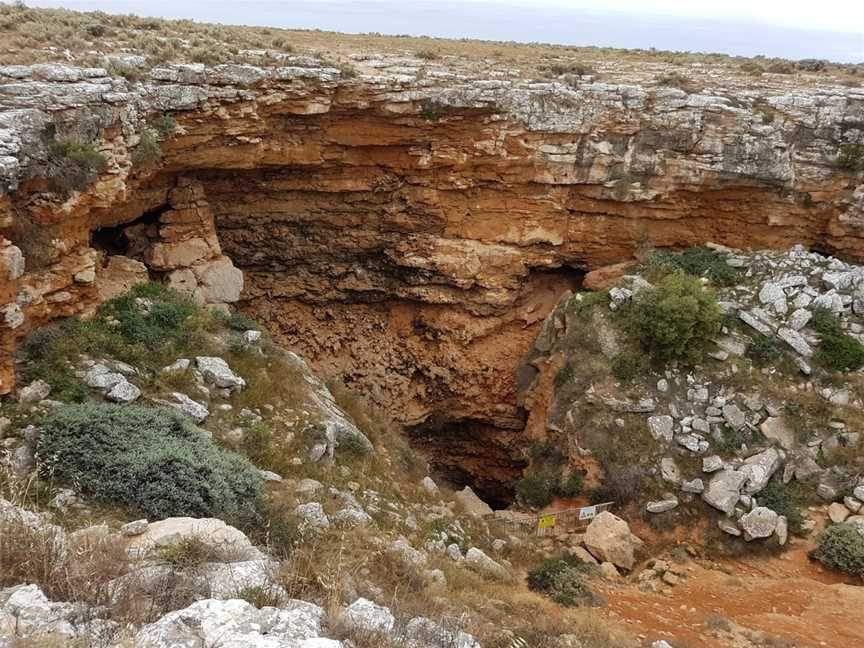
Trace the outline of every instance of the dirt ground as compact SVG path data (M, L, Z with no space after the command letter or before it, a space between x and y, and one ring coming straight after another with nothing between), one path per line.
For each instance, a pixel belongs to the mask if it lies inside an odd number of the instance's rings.
M664 638L677 646L715 648L750 645L739 635L716 629L725 625L719 617L739 626L764 633L766 646L857 648L864 646L864 586L851 584L840 575L826 570L808 558L809 542L797 539L791 549L779 556L750 558L711 564L694 561L686 565L688 576L666 593L644 592L634 583L609 587L601 592L608 602L605 613L612 619L625 624L633 634L653 640Z

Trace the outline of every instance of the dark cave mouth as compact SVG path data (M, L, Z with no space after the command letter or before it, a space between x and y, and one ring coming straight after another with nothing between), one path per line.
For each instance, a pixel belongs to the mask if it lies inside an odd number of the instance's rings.
M468 486L484 501L494 509L506 509L514 503L516 485L527 465L527 461L522 458L517 445L521 429L503 429L482 421L472 419L452 420L438 420L434 417L428 421L417 425L405 427L404 432L413 448L426 458L429 463L431 476L437 481L456 489Z

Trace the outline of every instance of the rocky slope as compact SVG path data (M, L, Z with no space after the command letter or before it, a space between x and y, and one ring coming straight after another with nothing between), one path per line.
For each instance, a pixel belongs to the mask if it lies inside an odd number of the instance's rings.
M515 369L542 319L562 292L579 284L582 273L630 259L642 245L681 247L710 240L734 246L786 246L796 243L853 256L861 255L861 177L838 171L835 161L843 146L860 140L864 95L859 89L774 78L745 87L708 76L703 90L693 93L640 76L642 84L596 82L590 77L537 83L508 68L480 75L462 62L385 57L355 54L350 75L309 56L287 56L274 69L239 65L168 65L140 71L140 82L109 76L105 69L48 64L0 67L3 264L2 390L13 388L10 358L18 337L53 318L87 311L115 291L151 273L212 303L238 302L328 375L341 375L395 414L452 480L474 481L490 495L509 487L523 465L514 450L526 415L516 404ZM92 141L106 162L91 184L60 195L52 180L63 167L51 142ZM146 162L140 152L153 144L154 122L167 116L177 123Z
M806 536L824 520L825 506L832 522L856 525L864 535L861 426L863 345L861 289L863 267L796 248L788 252L743 252L712 245L717 252L704 251L702 259L712 259L706 276L723 277L716 294L725 319L700 363L648 363L625 322L631 302L655 287L641 274L627 275L606 293L582 293L564 298L547 320L527 360L533 375L520 397L532 406L528 430L539 440L555 445L613 500L636 503L646 521L662 529L708 514L711 526L746 543L767 538L782 548L791 533ZM676 257L654 256L640 270L658 282L656 267ZM703 530L699 524L700 544L711 545L712 529ZM822 503L810 516L803 507Z

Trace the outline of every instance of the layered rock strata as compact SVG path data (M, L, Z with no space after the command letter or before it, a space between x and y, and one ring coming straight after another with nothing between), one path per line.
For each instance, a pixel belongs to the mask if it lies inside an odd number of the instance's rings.
M11 353L18 338L55 318L86 312L120 285L144 279L146 272L213 304L237 301L325 373L361 390L402 424L443 473L489 494L508 487L521 469L525 413L516 404L518 364L560 294L578 285L583 272L628 260L643 246L682 247L710 240L736 247L786 247L796 243L849 256L864 257L864 186L860 175L840 172L835 165L841 146L864 139L864 89L776 80L743 89L710 79L700 94L655 84L534 82L503 68L492 78L439 62L357 56L353 79L307 56L286 67L175 65L152 69L136 84L102 71L53 65L0 67L0 271L0 393L13 389ZM51 142L70 137L94 141L107 167L88 188L61 196L51 190ZM132 162L150 121L166 114L177 122L177 132L161 141L161 161L145 165Z

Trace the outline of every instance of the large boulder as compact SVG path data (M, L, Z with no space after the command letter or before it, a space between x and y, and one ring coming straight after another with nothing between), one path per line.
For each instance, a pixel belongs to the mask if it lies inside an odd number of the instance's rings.
M359 598L346 608L344 616L350 626L363 632L380 633L390 633L395 625L395 619L389 609L378 605L371 601L364 598Z
M92 610L85 605L65 602L51 602L37 585L31 584L23 584L0 590L0 646L58 645L97 645L95 640L101 635L108 635L117 628L115 623L96 619ZM41 643L40 638L44 639L47 643Z
M223 358L215 357L200 356L196 358L196 366L206 381L220 388L237 389L241 389L245 387L246 383L244 379L233 372L226 361Z
M674 423L674 419L668 415L657 415L649 417L647 421L650 434L657 441L663 441L667 443L671 443L673 439Z
M636 553L644 543L631 532L627 522L607 511L603 511L594 518L587 528L584 542L588 550L601 562L610 562L617 567L627 570L632 569L636 561Z
M128 539L127 554L138 559L148 557L164 548L193 538L203 544L212 554L234 562L259 559L264 555L255 547L243 532L219 519L209 518L174 517L149 524L144 532Z
M196 265L192 269L199 283L196 295L201 301L208 304L231 303L238 301L244 286L244 279L242 271L235 267L230 259L223 255L203 265Z
M746 459L745 464L737 470L747 477L742 489L742 492L748 495L754 495L764 489L773 475L782 465L783 457L776 448L772 447Z
M741 489L747 479L747 475L736 470L724 469L714 474L702 494L704 501L728 515L732 513L739 499Z
M468 485L462 490L454 493L454 497L458 503L462 506L466 513L473 516L482 517L494 514L489 505L482 501Z
M509 572L501 565L488 556L480 549L473 547L466 552L464 563L471 568L487 576L501 580L505 580L509 578Z
M96 283L100 302L104 302L127 293L132 287L149 281L149 274L147 266L142 262L123 256L109 256L106 264L98 268Z
M777 441L783 448L790 449L795 445L795 432L789 424L784 416L768 417L760 426L760 432L769 440Z
M744 534L744 540L749 541L759 538L767 538L774 534L777 526L779 516L776 512L766 507L758 506L751 511L740 518L738 523Z
M140 630L135 637L134 648L169 648L215 646L261 648L300 648L306 646L323 645L337 647L342 645L338 642L317 643L312 640L320 639L322 634L321 621L325 611L314 604L293 600L279 608L266 607L259 609L244 600L220 600L206 599L197 602L184 609L172 612Z

